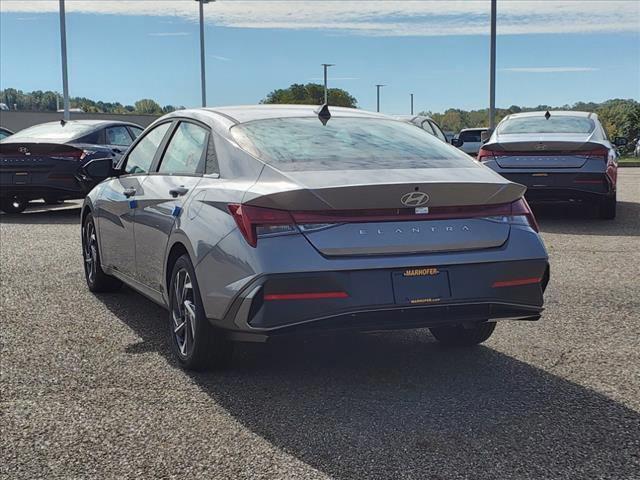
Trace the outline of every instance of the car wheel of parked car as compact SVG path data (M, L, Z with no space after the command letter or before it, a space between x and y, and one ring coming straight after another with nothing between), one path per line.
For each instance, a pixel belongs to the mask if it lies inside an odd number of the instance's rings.
M205 314L194 269L188 255L183 255L177 259L172 270L170 286L170 327L171 345L178 361L182 367L191 370L200 370L210 367L224 367L230 362L233 351L233 344L221 335L209 322Z
M485 322L470 327L461 325L453 326L433 327L429 329L432 334L442 345L449 346L473 346L481 343L487 340L492 334L495 328L495 322Z
M614 195L606 197L600 200L599 208L599 212L600 218L605 219L615 219L616 215L617 199L615 193Z
M28 204L28 201L22 198L16 197L11 197L9 198L4 198L0 200L0 209L6 213L11 214L15 214L23 212L26 208Z
M109 292L118 290L122 285L121 281L104 273L101 266L99 249L95 224L91 213L89 213L85 218L82 230L82 242L85 277L89 290L93 292Z

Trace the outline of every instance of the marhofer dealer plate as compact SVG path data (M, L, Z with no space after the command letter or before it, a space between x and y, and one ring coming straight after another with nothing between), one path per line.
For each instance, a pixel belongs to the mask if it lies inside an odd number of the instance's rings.
M406 304L415 305L437 303L441 300L450 297L450 291L448 273L433 267L418 267L416 268L410 268L403 271L393 273L393 285L395 301L398 304Z

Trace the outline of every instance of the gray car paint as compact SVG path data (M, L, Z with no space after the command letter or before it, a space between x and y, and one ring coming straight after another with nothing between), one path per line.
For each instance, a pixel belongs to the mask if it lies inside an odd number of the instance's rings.
M442 225L423 246L409 245L408 250L399 255L402 240L395 242L395 247L374 242L367 253L388 253L358 258L348 256L328 257L320 253L325 247L314 248L302 233L260 239L256 249L247 244L225 206L229 203L243 203L300 210L352 208L400 207L399 200L402 194L417 187L428 191L434 206L504 203L521 198L524 188L469 160L469 168L368 171L359 171L357 176L350 171L281 173L239 148L229 133L229 128L240 121L288 116L314 116L313 106L258 106L190 110L171 113L154 123L183 118L194 119L210 126L220 173L182 179L164 175L127 175L107 180L89 194L84 204L83 215L92 210L97 220L103 269L162 305L167 306L167 259L175 244L186 249L195 267L206 314L213 322L226 316L239 293L266 275L306 271L328 272L349 269L374 270L422 265L459 265L489 262L512 262L529 259L538 261L543 271L548 257L539 236L529 227L494 225L482 220L469 221L467 226L476 230L496 226L493 232L485 231L465 244L464 240L452 241L450 228L462 228L464 222L457 220ZM362 240L353 238L353 230L333 227L336 237L331 243L354 250ZM385 116L351 109L332 108L333 115L375 118ZM175 184L188 184L189 192L179 199L167 198L165 194ZM136 188L136 207L121 193L129 186ZM176 205L182 208L178 216L168 214ZM362 228L379 228L373 224L358 224ZM456 247L445 252L448 242ZM452 154L462 155L451 146ZM312 242L322 245L314 235ZM435 247L427 254L428 245ZM238 328L251 329L244 324Z

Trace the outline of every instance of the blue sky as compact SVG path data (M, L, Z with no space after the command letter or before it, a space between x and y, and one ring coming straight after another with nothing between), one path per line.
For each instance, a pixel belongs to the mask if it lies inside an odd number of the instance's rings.
M488 94L488 1L341 2L261 1L223 0L206 6L207 87L210 106L256 103L270 91L294 83L321 82L322 62L338 64L330 70L330 85L346 89L356 97L361 108L375 109L375 83L387 84L382 93L381 109L388 113L408 113L410 92L414 92L416 110L441 111L449 107L480 108L486 106ZM497 102L498 106L572 103L578 101L600 101L610 98L640 98L640 1L529 1L499 0ZM158 1L67 1L67 19L70 95L130 104L141 98L153 98L162 104L199 106L199 44L196 3L192 0ZM61 90L57 1L1 1L0 6L0 88L14 87L24 90Z

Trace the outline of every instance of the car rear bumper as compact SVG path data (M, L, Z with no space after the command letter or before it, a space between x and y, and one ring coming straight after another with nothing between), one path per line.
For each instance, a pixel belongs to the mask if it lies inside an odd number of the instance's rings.
M537 320L543 309L543 292L549 279L549 268L546 259L505 262L455 265L418 266L414 269L401 268L328 272L294 273L259 276L238 294L223 319L211 321L213 325L226 329L242 339L251 340L263 340L275 335L348 329L356 330L400 329L504 319ZM427 291L410 301L398 290L398 275L431 269L446 277L446 288L433 294ZM418 274L412 281L423 282Z
M65 199L76 198L81 198L85 196L85 192L80 183L76 175L77 167L72 170L65 171L29 172L9 172L5 171L1 172L0 187L0 197L11 197L18 196L28 199L26 200L41 198L45 196L54 196Z

